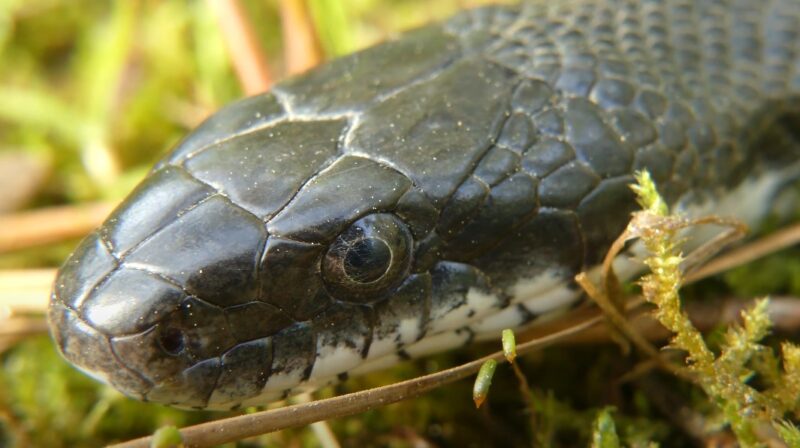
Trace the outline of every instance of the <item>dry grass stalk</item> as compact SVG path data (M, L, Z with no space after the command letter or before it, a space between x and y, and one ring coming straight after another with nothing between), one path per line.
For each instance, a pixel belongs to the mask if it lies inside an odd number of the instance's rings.
M800 243L800 223L795 223L752 242L732 250L721 256L711 260L698 269L687 273L684 279L686 283L692 282L718 274L748 263Z
M208 0L208 4L216 16L237 75L245 95L249 96L265 92L272 85L273 81L265 54L247 17L243 6L239 0Z
M83 237L100 224L108 215L115 205L107 202L99 202L78 205L60 206L44 208L0 216L0 253L59 242L67 239Z
M46 311L56 269L38 269L0 270L0 316L4 315L2 310L7 310L7 314L38 313L42 313Z
M280 7L282 25L284 58L286 66L286 75L292 75L301 73L319 64L323 58L322 52L306 2L302 0L281 0Z

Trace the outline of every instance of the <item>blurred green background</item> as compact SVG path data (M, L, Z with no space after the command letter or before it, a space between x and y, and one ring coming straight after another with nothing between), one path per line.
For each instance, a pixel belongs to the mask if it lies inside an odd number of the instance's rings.
M0 210L7 211L122 199L168 149L200 121L221 106L243 96L215 16L205 1L140 0L0 0L0 183L8 194L0 193ZM648 396L649 387L667 387L701 411L711 409L696 389L668 377L648 386L619 385L613 382L636 364L636 359L622 354L616 346L553 348L522 359L535 393L538 424L532 433L514 378L508 369L500 368L488 404L480 412L472 409L469 381L442 388L420 398L330 423L342 446L529 446L533 437L543 446L587 446L596 412L608 402L622 407L614 417L626 446L644 446L653 439L665 446L684 446L692 440L674 429ZM167 424L181 426L225 415L218 413L184 412L132 401L82 375L60 360L47 336L27 338L0 353L0 446L89 447L146 435ZM350 53L411 27L446 17L456 10L490 0L308 0L308 6L325 58ZM695 299L710 291L718 295L745 292L747 296L771 292L800 293L800 258L793 252L735 272L688 293ZM483 345L470 350L437 356L321 391L318 397L397 381L469 360L498 347ZM276 79L284 72L284 60L279 0L247 0L243 2ZM74 240L0 254L0 268L57 267L78 241ZM321 445L311 430L306 428L267 435L237 445L311 447Z

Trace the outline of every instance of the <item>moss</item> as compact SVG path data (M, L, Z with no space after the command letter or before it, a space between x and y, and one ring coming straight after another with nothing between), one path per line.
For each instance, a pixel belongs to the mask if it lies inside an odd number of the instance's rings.
M700 332L695 328L682 308L679 292L682 282L681 263L683 259L679 245L677 218L670 216L668 208L661 199L648 173L643 171L636 176L638 184L632 186L644 211L633 218L652 225L639 227L640 236L649 253L644 263L651 269L640 281L645 299L656 305L655 316L673 335L670 341L672 347L686 352L686 365L701 388L719 407L725 420L730 426L743 447L765 446L756 431L760 424L786 425L785 421L778 422L786 413L795 411L800 393L799 385L800 348L788 342L782 344L782 370L779 360L769 347L761 344L772 326L767 313L768 300L764 299L756 301L755 305L741 314L742 324L731 327L726 331L718 356L709 348ZM748 383L757 372L767 386L760 391Z
M621 446L614 421L611 415L612 408L604 408L599 412L594 424L594 428L592 436L592 448L618 448Z

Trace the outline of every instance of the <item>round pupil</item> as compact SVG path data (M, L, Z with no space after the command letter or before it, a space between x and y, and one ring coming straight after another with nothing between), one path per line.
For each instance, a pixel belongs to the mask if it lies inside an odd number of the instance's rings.
M391 261L391 249L381 240L371 238L367 238L359 241L353 244L346 253L344 263L344 268L345 272L350 279L356 282L363 283L367 283L375 281L382 277L388 269Z
M160 342L165 351L170 354L175 355L180 354L184 348L184 338L183 334L179 329L173 328L169 328L162 334Z

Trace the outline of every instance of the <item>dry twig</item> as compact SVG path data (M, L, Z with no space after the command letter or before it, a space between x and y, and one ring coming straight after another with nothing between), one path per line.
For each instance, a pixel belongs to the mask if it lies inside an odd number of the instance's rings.
M686 283L709 277L734 268L800 243L800 223L796 223L735 249L719 257L714 258L700 268L688 273L684 279Z
M0 318L5 313L10 314L33 313L42 313L46 311L51 288L55 275L56 269L20 269L18 270L0 270Z
M71 238L83 237L100 224L111 211L115 205L106 202L77 205L51 207L5 215L0 215L0 253L62 241Z
M305 0L282 0L280 6L282 24L284 57L287 75L291 75L303 72L319 64L322 59L322 52Z
M253 95L267 91L273 82L264 52L252 28L252 24L247 19L243 6L239 0L208 0L208 4L216 16L223 35L236 72L246 96Z

